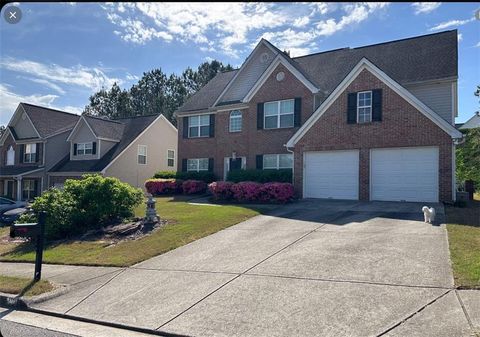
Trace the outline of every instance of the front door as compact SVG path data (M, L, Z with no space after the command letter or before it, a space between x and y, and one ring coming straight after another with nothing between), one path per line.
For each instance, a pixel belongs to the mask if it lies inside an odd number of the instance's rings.
M11 199L13 199L14 187L14 181L10 180L9 179L6 183L6 196Z
M241 170L242 166L242 158L235 158L237 159L230 158L229 169L230 171Z

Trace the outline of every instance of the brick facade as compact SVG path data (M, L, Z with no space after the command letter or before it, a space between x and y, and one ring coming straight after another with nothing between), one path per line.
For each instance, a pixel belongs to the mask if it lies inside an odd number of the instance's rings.
M298 127L268 130L257 130L257 103L287 99L292 99L298 97L302 98L301 109L301 120L302 124L313 114L313 94L301 82L282 65L280 64L248 104L248 109L242 109L242 132L229 132L229 117L230 111L221 111L216 114L215 123L215 136L211 138L203 138L183 139L183 118L178 118L178 133L179 137L178 148L179 169L181 170L182 158L214 158L214 172L218 179L223 179L224 173L224 157L231 157L234 150L237 157L246 157L246 169L252 169L256 168L256 155L263 154L275 154L288 153L284 145L298 129ZM276 79L276 74L281 71L285 72L285 79L279 83Z
M365 69L347 88L295 146L294 165L294 181L297 193L301 196L303 183L303 154L307 151L323 151L356 149L360 150L359 195L361 200L369 200L369 173L370 149L378 148L428 146L437 146L439 150L439 195L440 201L452 201L452 141L451 137L371 73ZM383 89L382 108L382 121L362 124L347 124L347 93L373 89Z

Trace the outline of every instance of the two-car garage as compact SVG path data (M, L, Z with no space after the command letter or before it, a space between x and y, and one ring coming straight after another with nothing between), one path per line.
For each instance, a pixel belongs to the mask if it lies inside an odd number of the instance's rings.
M413 147L409 148L393 148L371 149L369 156L369 163L363 167L369 167L369 179L363 179L370 182L368 187L370 200L397 201L413 201L438 202L439 196L439 154L438 147ZM358 150L351 150L347 151L330 151L304 152L304 198L324 198L358 200L360 187L360 154Z

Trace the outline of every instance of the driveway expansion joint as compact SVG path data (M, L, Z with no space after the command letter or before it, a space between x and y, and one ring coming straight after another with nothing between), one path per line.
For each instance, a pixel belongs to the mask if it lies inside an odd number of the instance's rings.
M454 291L457 299L460 305L465 316L469 326L471 330L474 337L480 337L480 331L477 333L475 328L472 322L469 314L465 307L460 295L458 292L458 289L455 289Z

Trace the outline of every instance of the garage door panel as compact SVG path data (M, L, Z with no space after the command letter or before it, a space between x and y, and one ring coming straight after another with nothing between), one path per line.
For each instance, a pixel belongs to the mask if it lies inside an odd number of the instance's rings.
M305 189L304 196L310 198L358 199L358 162L359 156L358 151L328 151L324 152L305 152L305 168L304 173Z
M438 202L438 148L428 147L423 148L382 149L376 149L371 151L371 200L420 201Z

